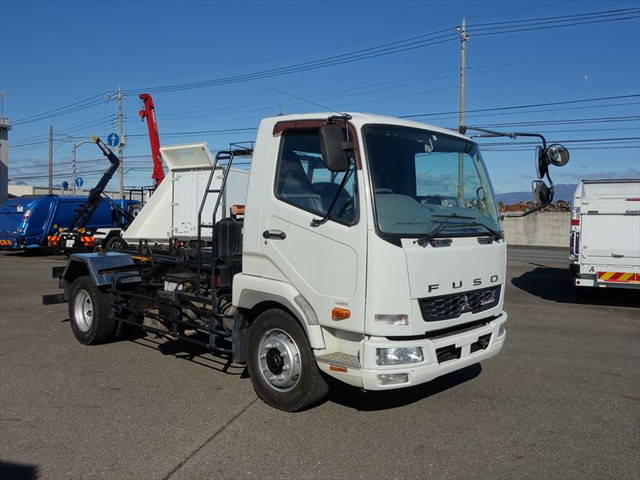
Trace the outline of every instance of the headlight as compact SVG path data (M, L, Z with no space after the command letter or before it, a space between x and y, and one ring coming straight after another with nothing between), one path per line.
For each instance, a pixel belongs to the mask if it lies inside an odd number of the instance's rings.
M374 319L375 321L391 325L400 325L405 326L409 324L408 315L406 314L375 314Z
M388 365L409 364L422 362L424 359L423 352L421 347L405 347L401 348L376 348L376 359L378 365Z

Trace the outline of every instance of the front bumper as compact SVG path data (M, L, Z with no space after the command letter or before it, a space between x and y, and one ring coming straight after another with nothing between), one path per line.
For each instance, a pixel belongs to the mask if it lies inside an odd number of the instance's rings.
M320 368L342 381L367 390L385 390L403 388L428 382L438 377L480 362L496 355L502 348L506 335L504 325L507 320L507 312L502 312L499 316L486 325L467 331L439 338L430 339L426 338L411 340L390 340L385 337L370 337L362 342L360 351L361 369L348 368L343 372L331 371L322 364ZM425 358L421 363L383 366L376 363L376 348L401 348L403 347L421 347ZM407 380L401 383L383 384L378 375L406 374ZM490 335L486 348L477 347L480 341Z

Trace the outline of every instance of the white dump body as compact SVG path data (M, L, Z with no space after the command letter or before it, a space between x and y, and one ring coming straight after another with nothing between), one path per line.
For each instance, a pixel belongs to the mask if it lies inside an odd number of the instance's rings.
M197 239L198 214L214 160L205 143L182 145L170 146L161 148L162 158L169 170L166 177L124 233L123 237L130 245L142 239L165 244L171 238L182 240ZM244 204L246 200L249 170L232 169L229 174L226 187L216 217L216 221L228 215L230 206L236 204ZM209 193L203 212L203 223L211 224L215 203L218 197L218 193ZM211 190L220 189L224 170L218 166L210 186ZM204 235L211 236L211 229L203 230Z
M623 287L634 288L640 286L640 180L598 180L581 182L576 190L572 214L571 239L571 257L576 275L576 286Z

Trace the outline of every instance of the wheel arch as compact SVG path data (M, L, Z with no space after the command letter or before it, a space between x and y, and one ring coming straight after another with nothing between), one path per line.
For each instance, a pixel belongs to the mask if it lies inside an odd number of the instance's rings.
M234 277L233 290L233 304L237 306L243 314L248 316L247 321L251 321L264 311L270 308L279 308L291 314L302 326L307 336L311 349L326 349L321 326L313 309L303 296L290 285L284 282L239 274Z
M109 269L126 266L134 265L134 260L130 255L122 253L112 252L105 253L93 253L73 254L60 278L69 284L73 283L79 276L90 275L96 286L101 287L110 286L112 280L116 273L108 272ZM139 277L131 277L124 280L123 283L136 283L140 281Z

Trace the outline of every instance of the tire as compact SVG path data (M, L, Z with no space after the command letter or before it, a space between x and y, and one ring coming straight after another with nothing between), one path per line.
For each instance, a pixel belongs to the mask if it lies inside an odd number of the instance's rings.
M105 243L104 250L112 250L119 251L123 250L128 246L126 241L119 235L114 235L108 239Z
M277 409L290 412L303 410L321 401L327 395L329 388L318 367L302 326L288 313L279 309L269 309L258 316L253 322L250 328L248 343L248 370L256 393L267 404Z
M108 342L116 338L117 321L109 318L110 308L110 295L100 290L93 282L90 276L80 276L72 284L69 304L69 316L72 330L74 335L79 342L86 345L90 345Z
M142 206L140 205L129 206L129 214L133 217L135 218L140 212L142 208Z

